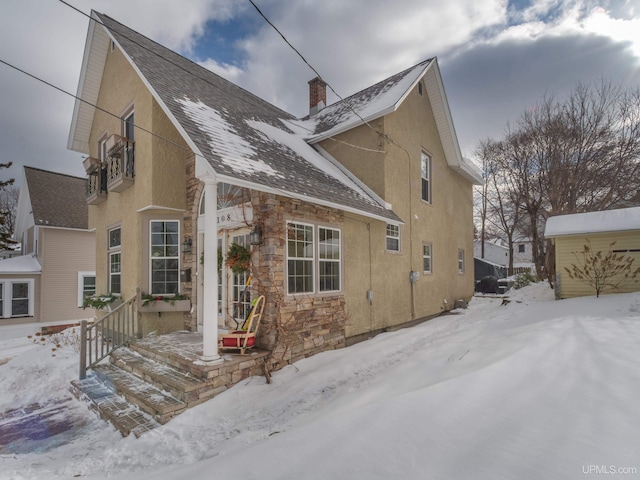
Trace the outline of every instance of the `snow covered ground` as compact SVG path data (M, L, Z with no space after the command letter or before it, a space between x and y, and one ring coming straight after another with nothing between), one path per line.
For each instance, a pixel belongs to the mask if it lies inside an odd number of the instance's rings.
M76 354L67 346L52 353L50 345L30 346L25 339L0 343L0 358L14 357L0 367L0 412L23 405L64 403L76 427L67 433L67 444L40 444L38 452L26 454L5 452L0 455L0 479L112 478L127 479L395 479L573 479L590 474L629 478L640 478L640 293L554 301L552 291L542 283L512 293L511 302L503 306L500 299L474 298L469 309L457 315L443 316L413 328L387 333L349 348L317 355L277 372L270 386L260 377L250 379L138 439L121 437L68 394L68 382L77 375Z

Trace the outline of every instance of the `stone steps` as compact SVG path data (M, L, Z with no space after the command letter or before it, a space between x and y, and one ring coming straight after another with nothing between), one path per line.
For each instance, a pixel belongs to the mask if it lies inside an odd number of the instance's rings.
M160 425L153 418L128 402L122 397L117 394L94 375L92 375L83 380L76 380L71 383L71 390L77 399L88 402L90 408L98 413L100 417L112 424L124 437L132 433L137 437Z
M94 367L93 371L96 377L116 393L122 396L125 400L134 405L149 415L160 424L166 423L169 419L178 414L183 412L187 407L185 403L175 398L168 393L148 383L139 377L116 366L109 364L104 364Z
M187 404L188 408L203 402L225 390L226 386L214 380L208 381L195 377L191 374L182 372L160 362L152 360L126 348L115 350L111 355L110 361L113 365L131 373L158 388L167 391L175 398Z
M208 364L201 361L202 351L202 335L186 332L177 332L172 334L148 337L134 341L127 347L120 348L110 353L110 362L101 364L93 368L91 374L84 380L72 382L72 389L77 397L89 400L92 408L99 412L100 416L114 424L125 436L132 432L137 436L168 421L185 410L208 400L248 377L263 374L269 352L257 348L246 355L224 354L221 363Z

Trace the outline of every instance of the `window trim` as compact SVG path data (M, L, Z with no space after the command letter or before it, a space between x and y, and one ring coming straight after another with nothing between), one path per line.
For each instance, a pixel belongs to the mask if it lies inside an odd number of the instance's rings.
M286 289L288 295L297 295L312 294L316 293L316 263L317 257L316 252L315 225L291 220L286 222L285 232L286 236L285 241L286 241L285 256L286 263L285 267ZM289 226L294 224L305 227L311 227L312 238L311 242L312 250L312 257L290 257L289 252L289 240L288 236ZM311 261L311 267L312 271L311 278L311 290L302 292L289 292L289 260L296 260Z
M422 150L421 153L420 167L421 187L421 200L426 203L432 204L432 157L426 151ZM426 198L425 198L425 182L426 184Z
M181 233L181 221L174 219L150 219L148 224L149 230L148 256L149 260L148 281L148 291L150 295L163 296L167 296L175 295L172 293L153 293L153 259L177 259L178 263L177 272L177 294L181 294L181 283L180 279L181 263L181 244L180 239L182 238ZM152 253L153 241L152 242L153 234L153 229L152 225L154 222L167 223L171 222L173 223L177 223L178 228L177 235L178 240L177 247L177 252L176 256L154 257Z
M392 253L401 253L402 248L402 239L401 226L393 224L387 223L385 227L385 252ZM389 249L388 239L397 239L398 243L398 249ZM391 236L388 234L389 230L389 227L393 227L397 228L397 236Z
M122 295L122 229L121 224L107 229L107 281L108 293L118 296ZM112 256L119 253L120 257L120 271L116 273L111 272ZM117 274L120 278L120 292L112 292L112 276ZM119 243L112 245L111 242L111 233L117 230L120 230Z
M318 293L322 294L342 291L342 240L342 234L339 228L323 226L324 225L317 225L317 246L318 252L317 256L318 270ZM320 230L322 230L338 232L338 259L327 259L329 258L322 259L320 255ZM320 278L321 274L321 270L320 265L323 263L338 263L338 280L339 288L336 290L322 290Z
M465 250L463 249L458 249L458 273L460 274L464 274L465 272Z
M2 292L0 295L2 300L2 308L0 312L0 318L4 319L34 317L35 289L35 280L31 278L13 278L11 279L0 280ZM28 303L28 314L12 315L13 311L12 305L13 299L13 284L17 283L26 283L28 286L28 295L27 299Z
M288 236L285 240L286 242L285 251L285 287L287 296L310 295L315 295L319 296L341 294L344 290L344 260L343 229L337 226L329 225L322 223L310 223L298 221L294 219L286 220L285 232L288 232L289 225L294 224L312 228L312 247L313 257L289 257L289 245ZM311 260L312 264L312 287L311 291L305 292L289 292L289 259ZM335 231L339 233L339 259L320 259L320 229ZM320 264L323 262L338 263L339 286L339 290L320 290Z
M78 282L77 286L78 298L78 307L83 307L84 303L84 279L88 277L94 277L94 285L96 280L96 271L78 271Z
M433 272L433 247L432 243L426 242L424 242L423 245L423 274L432 274ZM429 257L429 269L427 270L424 269L425 259ZM429 256L425 255L425 247L429 247Z

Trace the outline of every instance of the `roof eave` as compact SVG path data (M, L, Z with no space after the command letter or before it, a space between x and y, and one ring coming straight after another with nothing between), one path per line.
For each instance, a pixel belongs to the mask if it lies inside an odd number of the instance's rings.
M443 148L448 165L466 179L476 185L480 185L483 183L481 173L472 165L468 163L463 159L459 145L451 113L436 57L428 66L424 75L427 94L431 103L432 109Z

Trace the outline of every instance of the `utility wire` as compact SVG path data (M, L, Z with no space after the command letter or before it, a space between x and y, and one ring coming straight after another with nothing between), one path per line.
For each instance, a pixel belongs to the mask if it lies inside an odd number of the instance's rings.
M206 83L213 88L221 90L219 86L212 83L205 78L195 75L195 73L187 69L159 53L148 48L136 40L125 34L119 32L120 35L144 50L158 57L180 69L188 75L193 76ZM63 0L58 0L59 2L86 17L91 21L109 29L106 25L83 11ZM360 149L367 151L381 153L386 153L382 150L375 150L349 143L332 137L327 137L331 141L344 144L353 148ZM231 96L241 101L249 104L257 108L263 108L248 100L246 97L240 97L231 92L224 92L224 94ZM309 128L301 124L296 124L301 128L313 135L315 132ZM201 68L203 67L185 57L182 57ZM329 84L329 88L342 100L342 99ZM319 76L313 67L305 61L306 64ZM242 88L235 84L231 84L235 87ZM247 92L253 97L256 96L250 92ZM281 111L286 114L288 113L277 107ZM295 49L287 40L287 42L290 46ZM304 59L300 53L296 50L297 53ZM211 73L207 68L207 72ZM144 36L138 32L139 35ZM361 118L358 114L354 111L357 115Z
M300 52L298 49L293 46L285 36L266 16L254 2L253 0L248 0L251 4L265 21L279 34L286 43L303 61L317 76L321 80L325 83L334 94L344 103L344 98L336 92L336 91L329 83L324 80L320 74ZM387 134L379 131L368 122L349 104L346 101L345 104L365 125L392 144L399 146L404 149L399 143L394 140Z

